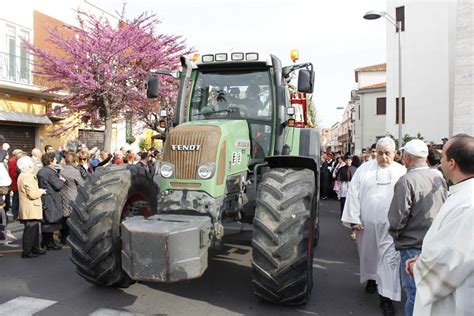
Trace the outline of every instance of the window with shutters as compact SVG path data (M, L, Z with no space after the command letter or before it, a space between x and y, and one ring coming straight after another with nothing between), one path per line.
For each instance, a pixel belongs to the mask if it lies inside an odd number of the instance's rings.
M402 124L406 123L405 122L405 99L403 96L402 101ZM399 98L396 98L396 122L394 123L398 124L399 122Z
M377 98L376 101L376 115L386 115L386 97L382 97L384 98Z
M405 15L404 6L401 6L396 8L396 21L399 22L400 20L401 24L401 30L402 32L405 31Z

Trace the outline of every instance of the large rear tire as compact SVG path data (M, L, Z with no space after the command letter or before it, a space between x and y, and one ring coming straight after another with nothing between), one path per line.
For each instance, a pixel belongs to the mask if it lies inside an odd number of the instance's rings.
M308 303L312 288L312 277L314 230L314 208L315 180L313 171L306 169L299 170L278 168L270 170L266 173L259 187L257 195L252 244L253 250L252 258L253 282L255 293L262 300L285 305L296 305Z
M97 169L95 173L91 174L83 186L78 189L78 196L73 204L73 210L68 222L70 233L68 240L72 250L70 259L76 266L77 273L88 281L97 285L127 287L135 282L122 270L121 256L120 223L125 217L133 215L131 210L146 216L156 213L157 188L153 181L145 176L137 166L113 166L102 169ZM136 205L142 206L137 209Z

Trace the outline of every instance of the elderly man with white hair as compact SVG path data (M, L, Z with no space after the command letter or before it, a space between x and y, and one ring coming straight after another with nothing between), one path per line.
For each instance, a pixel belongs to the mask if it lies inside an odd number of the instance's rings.
M42 161L41 163L42 154L41 150L37 148L33 148L31 152L31 156L36 168L35 175L43 166Z
M35 174L34 176L35 166L33 161L30 157L26 156L21 158L17 162L17 166L21 172L18 178L18 188L20 205L19 210L19 217L25 225L22 238L23 248L22 258L33 258L46 253L45 251L39 247L39 234L40 224L43 217L41 196L46 194L46 190L38 188L38 184Z
M366 293L373 293L378 290L382 310L384 315L394 315L393 301L401 301L400 281L399 277L400 255L395 249L393 239L389 234L389 222L387 216L394 191L394 186L398 179L406 173L405 167L393 161L395 154L395 143L390 137L384 137L376 143L376 159L368 161L360 166L352 178L341 220L345 226L350 227L356 232L358 249L360 261L360 283L367 282Z

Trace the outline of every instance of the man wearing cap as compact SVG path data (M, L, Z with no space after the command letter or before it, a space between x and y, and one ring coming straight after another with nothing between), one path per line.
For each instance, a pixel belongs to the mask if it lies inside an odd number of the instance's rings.
M429 167L426 160L428 153L428 147L423 141L416 139L409 141L402 149L402 160L408 172L398 180L394 188L394 195L389 210L388 217L390 224L389 233L393 237L396 250L400 251L402 284L407 296L405 307L405 315L412 316L416 292L416 288L413 279L409 277L405 270L405 261L420 255L424 236L430 227L434 219L447 197L447 185L442 175Z
M445 138L440 139L442 140L442 144L441 148L443 149L445 144L446 144L448 140L449 139L445 137Z

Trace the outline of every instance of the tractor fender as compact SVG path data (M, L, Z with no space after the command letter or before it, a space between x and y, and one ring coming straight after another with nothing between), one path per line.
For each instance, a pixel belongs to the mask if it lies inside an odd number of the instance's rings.
M268 167L272 168L283 168L304 169L309 169L314 172L315 180L319 180L319 163L314 157L302 156L270 156L265 158L265 160L268 164Z

